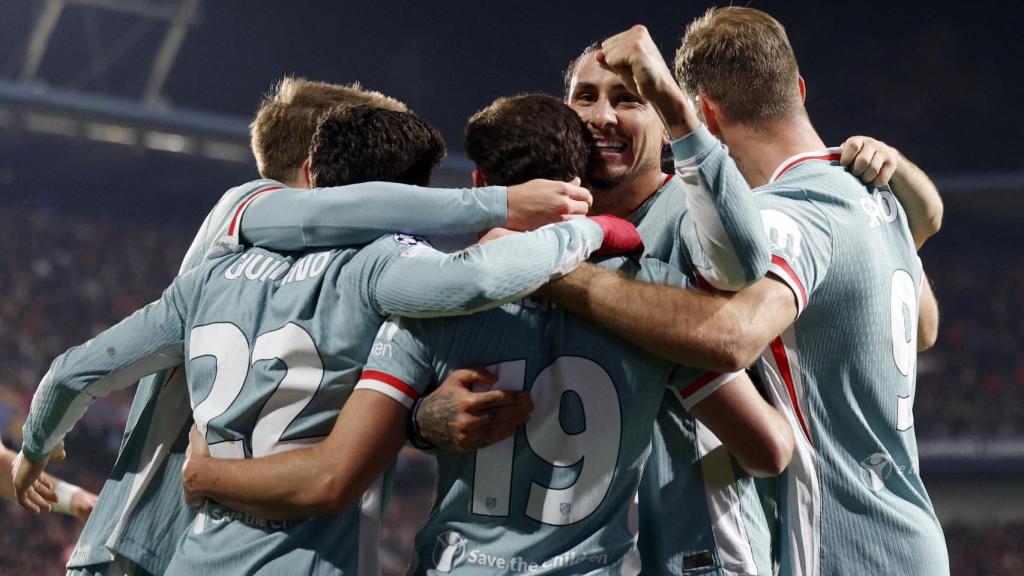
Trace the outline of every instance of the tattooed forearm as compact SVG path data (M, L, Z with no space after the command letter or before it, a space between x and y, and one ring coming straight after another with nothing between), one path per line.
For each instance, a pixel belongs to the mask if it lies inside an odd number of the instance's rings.
M427 440L439 448L457 451L461 448L457 441L460 435L456 427L458 412L457 400L452 391L441 389L423 399L416 416L417 422L421 435Z

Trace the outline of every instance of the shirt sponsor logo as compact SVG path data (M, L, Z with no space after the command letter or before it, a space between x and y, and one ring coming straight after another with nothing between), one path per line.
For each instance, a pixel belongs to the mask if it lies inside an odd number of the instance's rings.
M892 472L894 465L893 461L887 454L881 453L874 453L861 461L861 479L871 491L876 492L882 490L885 486L885 481Z
M569 567L586 563L603 566L608 564L608 554L585 555L572 551L540 562L527 560L521 556L509 557L489 554L478 549L469 547L468 539L456 531L448 531L438 535L433 554L435 568L438 572L450 573L460 566L466 565L465 574L477 573L469 565L489 568L511 573L531 574L556 568Z
M460 533L453 531L448 531L438 536L433 558L436 569L440 572L448 573L463 561L466 555L466 547L467 541Z

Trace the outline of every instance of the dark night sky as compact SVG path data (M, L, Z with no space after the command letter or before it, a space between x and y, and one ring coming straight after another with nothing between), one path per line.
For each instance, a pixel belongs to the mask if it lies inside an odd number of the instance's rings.
M336 82L356 80L404 100L442 129L453 152L460 150L462 126L467 116L499 96L525 91L560 92L563 66L588 42L638 23L646 24L670 60L686 23L708 5L702 2L661 1L525 2L404 2L381 0L372 2L204 0L201 5L202 23L190 30L165 88L173 105L250 117L262 92L285 72ZM919 2L749 2L773 14L786 26L809 88L808 109L827 143L838 144L847 134L866 133L888 140L933 173L1021 170L1015 148L1024 124L1018 105L1024 95L1021 32L1024 10L1019 3L955 3L956 7ZM84 9L69 6L63 13L40 74L51 81L85 75ZM8 77L17 66L30 23L42 1L5 0L0 25L1 72ZM149 33L116 62L117 80L89 84L89 88L121 95L139 94L159 33ZM114 36L134 25L131 19L103 13L97 21L103 34Z

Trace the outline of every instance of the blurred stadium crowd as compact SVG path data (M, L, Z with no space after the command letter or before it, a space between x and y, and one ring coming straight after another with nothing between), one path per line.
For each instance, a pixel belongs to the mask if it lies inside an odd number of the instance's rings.
M20 445L20 429L35 387L51 361L72 344L83 341L158 296L173 277L194 230L169 224L135 223L0 205L0 285L0 344L7 353L0 356L0 432L9 447ZM945 232L924 250L925 268L930 273L943 313L938 346L921 357L914 417L920 442L957 438L1004 438L1024 436L1024 359L1016 355L1013 343L1024 341L1024 326L1012 322L1012 311L1024 289L1024 254L996 244L960 243ZM59 574L78 534L75 520L58 514L34 518L13 504L1 502L0 564L6 574ZM116 455L131 400L131 391L98 402L68 438L70 461L54 466L53 471L97 493ZM384 526L382 554L386 574L401 574L407 561L410 542L432 499L433 466L430 456L406 451L400 461L398 479ZM1024 522L999 525L945 525L953 575L1018 575L1024 572ZM1002 277L1007 280L996 285L983 280Z

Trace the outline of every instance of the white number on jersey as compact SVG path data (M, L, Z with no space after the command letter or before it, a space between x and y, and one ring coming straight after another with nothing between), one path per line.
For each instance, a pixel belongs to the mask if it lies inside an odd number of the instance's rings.
M526 425L526 438L529 446L535 454L555 467L566 468L582 463L576 481L566 488L552 488L531 480L525 516L549 525L569 525L583 520L595 511L604 500L613 479L621 438L621 411L615 386L607 372L592 360L565 355L539 373L531 388L535 409ZM476 514L494 516L508 516L512 481L515 435L498 443L478 451L476 455L472 510ZM582 406L585 420L584 430L576 434L568 434L561 425L562 396L569 392L576 394ZM516 360L489 367L500 376L496 388L525 390L525 360Z
M225 413L240 395L250 367L261 361L279 360L285 364L285 375L263 406L251 434L252 457L259 457L309 444L318 439L312 438L291 442L281 441L284 432L310 402L321 384L323 373L322 361L312 337L300 326L290 322L280 329L265 333L256 338L251 354L245 336L236 325L228 323L217 323L193 328L190 334L190 360L210 355L216 360L216 377L208 396L193 407L193 415L199 432L209 441L207 434L209 422ZM221 458L245 458L243 440L226 440L210 443L210 455Z
M897 407L897 430L905 431L913 427L913 392L910 388L913 369L917 354L918 296L914 282L910 274L904 270L896 270L893 274L891 288L891 302L890 313L893 358L897 368L904 377L907 387L907 395L898 394Z

